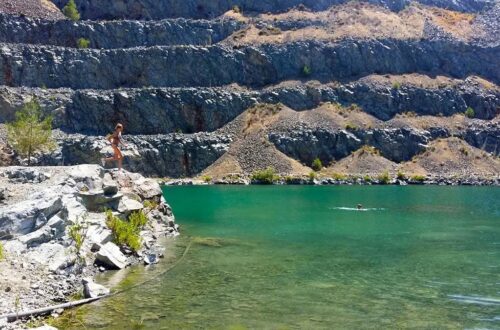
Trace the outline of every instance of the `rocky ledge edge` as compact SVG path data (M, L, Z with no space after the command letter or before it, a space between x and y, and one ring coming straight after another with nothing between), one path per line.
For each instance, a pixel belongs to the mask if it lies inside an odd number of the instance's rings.
M312 171L310 175L296 176L289 176L277 175L273 178L269 179L258 179L248 176L237 174L230 174L223 177L214 179L208 176L203 176L199 178L168 179L160 180L160 184L168 186L199 185L264 185L268 184L277 185L399 185L403 186L408 185L432 185L465 186L500 186L500 176L488 178L471 176L466 177L456 176L451 177L434 175L417 175L409 176L397 174L385 173L377 175L359 175L339 174L333 177L320 177Z
M0 329L16 329L24 326L26 319L8 323L1 315L16 313L68 302L81 293L86 299L108 294L110 290L92 281L96 273L114 269L121 269L131 265L143 263L147 265L158 262L163 256L165 247L157 240L162 237L174 237L180 234L170 207L163 198L161 188L155 180L122 170L107 170L97 165L79 165L64 167L0 167L0 243L3 248L3 258L0 262ZM148 219L138 234L140 238L140 247L135 251L125 245L117 245L113 231L108 227L106 210L110 210L115 217L126 221L130 214L141 211ZM82 244L78 251L74 232L81 235ZM55 316L63 312L57 309Z

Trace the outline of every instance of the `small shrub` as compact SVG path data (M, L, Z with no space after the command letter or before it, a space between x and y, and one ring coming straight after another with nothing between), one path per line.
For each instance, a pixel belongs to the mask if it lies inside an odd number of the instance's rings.
M402 87L401 86L400 82L395 82L392 84L392 88L398 90Z
M344 174L340 173L333 173L332 178L336 180L346 180L347 178L348 177Z
M236 5L235 4L232 8L233 12L235 13L239 13L241 14L242 12L240 7Z
M310 66L306 65L304 65L302 71L303 75L306 76L310 76L312 72L312 70Z
M113 240L116 244L121 245L126 245L134 251L140 250L141 244L141 239L139 235L140 229L147 223L147 218L145 214L141 211L133 212L129 217L128 221L124 221L113 215L109 209L106 213L106 224L111 230L113 234Z
M316 172L312 171L308 174L309 181L310 180L312 183L317 177L317 176Z
M364 181L367 182L371 182L371 177L369 175L365 175L363 178Z
M89 48L90 44L90 40L88 39L83 38L79 38L78 40L77 38L77 48L82 49L84 49Z
M355 125L351 123L348 123L345 125L345 129L348 130L357 130L358 127Z
M388 171L385 171L377 177L380 182L380 183L384 184L388 184L390 181L390 176Z
M77 222L70 226L69 226L68 230L68 234L69 236L72 240L74 242L77 255L80 255L81 250L81 246L82 247L86 237L86 233L85 229L82 224L78 220Z
M464 113L466 117L470 118L474 118L475 116L475 112L473 108L472 107L468 107L465 112L466 113Z
M462 147L458 150L464 155L467 156L469 153L467 149L468 148Z
M421 175L415 175L411 177L412 181L419 182L424 182L426 178L425 176Z
M289 175L285 177L285 182L288 184L292 183L294 181L294 177Z
M203 177L202 175L202 181L206 183L210 183L212 181L212 177L208 175L204 175Z
M143 204L144 208L150 209L154 209L158 207L158 203L156 201L152 200L145 200Z
M311 167L314 171L320 171L323 167L323 165L320 159L318 158L317 158L313 160Z
M0 241L0 261L4 259L5 257L4 253L4 249L2 244Z
M62 11L65 16L70 19L74 21L78 21L80 19L80 15L77 8L74 0L69 0L67 4L64 6Z
M406 178L406 177L405 173L400 170L397 173L397 179L400 180L405 180Z
M272 184L276 181L280 179L276 172L274 168L270 167L267 168L263 170L258 170L253 173L251 177L252 181L256 181L265 184Z
M144 212L142 211L138 211L131 213L128 219L128 221L134 228L139 229L145 226L148 220Z

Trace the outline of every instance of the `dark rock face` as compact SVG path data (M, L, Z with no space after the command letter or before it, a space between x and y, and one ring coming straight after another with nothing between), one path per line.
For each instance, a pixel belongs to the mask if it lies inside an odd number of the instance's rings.
M220 15L236 6L240 8L245 12L282 12L296 6L303 5L312 10L323 10L333 5L344 3L348 0L275 0L271 1L249 0L224 0L220 1L192 0L179 1L171 0L118 0L112 1L90 0L75 0L84 19L117 19L121 18L136 19L158 19L176 17L207 18L212 18ZM491 0L418 0L417 2L429 5L461 11L474 12L480 11L495 1ZM398 12L409 4L410 0L364 0L371 3L384 6ZM61 8L66 4L68 0L57 0L53 1Z
M500 155L500 128L498 124L491 123L487 125L482 129L478 129L474 127L469 127L461 134L461 138L463 139L471 145L497 155Z
M366 131L358 130L328 130L324 129L297 131L286 134L272 133L269 136L270 141L273 142L278 149L289 156L300 161L305 164L310 165L315 158L319 158L326 164L333 160L337 160L347 156L364 145L370 145L378 149L384 157L397 162L406 161L416 154L421 152L425 149L425 145L431 138L430 132L420 132L410 129L397 129L369 130Z
M315 158L320 158L325 165L333 160L337 160L347 156L364 145L372 146L379 150L382 156L396 162L408 161L414 156L424 151L429 142L438 138L445 138L452 135L445 129L436 127L425 130L418 130L409 128L362 130L344 130L310 129L295 130L290 132L270 133L269 140L282 152L306 165L310 165ZM458 135L471 145L496 155L500 154L499 126L491 124L468 128Z
M219 46L201 47L187 46L97 50L81 50L44 46L3 44L0 48L0 84L11 86L46 86L50 88L67 87L75 89L91 88L104 89L151 86L163 87L202 86L224 85L234 83L256 87L277 83L286 80L303 78L303 69L306 64L312 69L308 78L322 81L347 80L371 74L389 73L396 74L419 72L430 74L442 74L460 78L473 74L479 75L496 83L500 82L500 66L496 65L500 52L500 47L479 47L452 41L441 41L374 40L360 41L345 40L337 43L300 42L281 45L268 45L235 49Z
M179 134L159 135L151 135L143 136L139 135L129 136L124 136L127 146L124 150L124 167L131 171L159 177L177 177L194 176L210 165L227 151L231 140L229 136L204 133L188 135ZM104 137L77 135L62 136L58 138L59 149L52 154L41 157L36 160L36 165L56 165L93 164L100 164L102 157L108 157L112 155L101 154L106 144Z
M183 19L165 20L152 22L136 21L106 21L102 22L84 21L75 22L67 20L50 21L0 14L0 41L10 43L40 44L70 47L76 47L78 38L87 38L90 42L90 47L104 49L136 47L141 46L176 45L184 44L197 45L210 45L224 39L235 31L241 28L242 24L234 20L222 19L212 21Z

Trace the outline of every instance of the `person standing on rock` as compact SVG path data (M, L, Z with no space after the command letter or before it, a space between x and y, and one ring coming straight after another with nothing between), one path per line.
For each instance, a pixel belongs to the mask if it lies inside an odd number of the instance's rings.
M103 167L105 166L108 161L116 161L120 170L122 169L122 165L123 157L122 153L119 148L119 145L125 146L122 139L123 125L119 123L115 126L115 131L111 134L107 136L107 140L110 142L113 149L114 154L113 157L106 158L102 158L102 163Z

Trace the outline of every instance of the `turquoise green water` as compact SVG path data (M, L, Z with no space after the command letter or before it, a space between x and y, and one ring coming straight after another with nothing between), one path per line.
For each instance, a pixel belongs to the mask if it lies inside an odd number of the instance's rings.
M120 288L157 275L182 253L190 240L194 242L186 256L175 268L146 285L110 299L79 309L77 319L65 324L66 328L151 329L316 329L415 328L419 329L466 328L500 329L500 192L498 188L474 187L401 187L389 186L367 187L351 186L319 187L287 186L255 187L208 186L204 187L168 187L163 191L183 229L183 237L170 246L170 261L148 269L138 267L102 280L120 282ZM369 210L359 211L353 209L359 202Z

